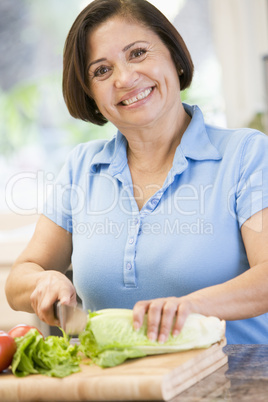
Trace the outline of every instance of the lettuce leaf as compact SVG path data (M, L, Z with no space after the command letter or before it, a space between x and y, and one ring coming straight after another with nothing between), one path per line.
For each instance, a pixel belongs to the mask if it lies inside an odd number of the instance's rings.
M102 367L112 367L122 363L127 359L146 356L146 355L177 352L197 348L206 348L219 341L224 337L225 331L225 322L215 317L208 317L198 314L190 314L187 319L181 332L178 336L174 337L170 334L168 339L164 344L160 344L156 341L150 341L147 336L147 316L145 316L144 322L141 328L136 332L133 327L133 311L129 309L104 309L93 313L89 312L88 322L86 328L79 336L80 344L80 348L87 357L91 358L94 363Z
M45 340L36 329L31 329L28 333L21 337L15 339L17 345L17 349L14 355L11 368L13 373L18 377L23 377L32 374L42 374L53 377L64 377L69 375L72 373L80 371L78 352L78 345L71 345L65 333L63 331L63 337L53 336L48 336Z

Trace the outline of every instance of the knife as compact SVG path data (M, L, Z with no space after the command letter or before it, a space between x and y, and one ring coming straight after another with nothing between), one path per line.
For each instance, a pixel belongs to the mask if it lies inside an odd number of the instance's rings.
M85 329L87 321L87 311L83 309L81 305L75 306L69 306L61 303L58 301L53 304L55 318L56 317L60 322L60 326L68 335L72 335L77 334L77 335Z

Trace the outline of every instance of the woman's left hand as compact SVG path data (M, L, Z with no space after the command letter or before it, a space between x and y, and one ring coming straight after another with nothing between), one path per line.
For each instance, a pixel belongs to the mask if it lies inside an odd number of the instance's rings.
M136 302L133 311L133 324L135 329L139 329L143 322L144 316L147 312L148 327L147 334L148 338L152 341L158 340L159 343L164 343L167 339L171 331L173 336L177 336L180 332L188 315L193 312L198 312L194 302L189 296L179 298L175 297L161 298Z

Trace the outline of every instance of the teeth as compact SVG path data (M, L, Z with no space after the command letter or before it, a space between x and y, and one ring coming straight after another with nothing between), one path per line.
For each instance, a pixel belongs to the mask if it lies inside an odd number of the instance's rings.
M152 88L148 89L146 89L146 90L138 94L138 95L127 100L122 101L122 104L126 105L130 105L140 100L145 98L152 92Z

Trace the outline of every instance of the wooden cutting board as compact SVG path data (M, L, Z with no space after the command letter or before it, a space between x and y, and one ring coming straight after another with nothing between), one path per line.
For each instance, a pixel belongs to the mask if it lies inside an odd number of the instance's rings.
M227 363L227 357L222 350L226 343L225 339L207 349L201 349L129 360L120 366L104 369L94 365L81 364L81 372L73 374L62 379L48 377L40 375L32 375L22 378L18 378L9 373L0 373L0 400L5 402L12 401L91 401L148 400L169 400Z

